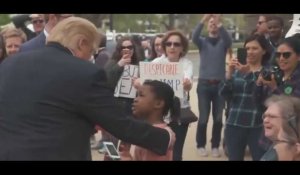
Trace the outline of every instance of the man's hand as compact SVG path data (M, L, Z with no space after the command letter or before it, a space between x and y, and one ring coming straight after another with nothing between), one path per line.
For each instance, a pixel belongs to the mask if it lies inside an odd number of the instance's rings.
M212 16L212 14L204 14L204 15L201 20L201 24L202 22L203 24L207 22L208 22L208 21Z

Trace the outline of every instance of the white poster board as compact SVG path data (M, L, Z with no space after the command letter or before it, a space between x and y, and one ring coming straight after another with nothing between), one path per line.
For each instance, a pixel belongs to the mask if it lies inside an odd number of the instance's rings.
M136 97L136 90L133 86L132 79L134 77L138 78L138 69L139 69L137 65L125 65L124 68L124 70L121 76L115 89L115 91L114 96L117 97L134 98Z
M146 79L154 80L158 80L166 83L170 85L173 89L175 93L175 97L176 96L180 98L183 98L183 79L184 75L182 65L177 62L169 63L158 63L144 62L140 62L140 79L142 84Z

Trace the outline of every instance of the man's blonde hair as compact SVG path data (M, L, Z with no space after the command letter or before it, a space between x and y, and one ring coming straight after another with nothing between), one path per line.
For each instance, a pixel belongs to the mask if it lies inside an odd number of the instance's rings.
M74 49L74 50L78 49L78 42L81 38L86 40L88 45L92 47L95 51L97 49L100 41L102 39L99 34L95 25L89 21L85 19L78 17L70 17L63 20L56 25L51 31L47 39L47 43L50 42L57 42L66 47L70 49Z

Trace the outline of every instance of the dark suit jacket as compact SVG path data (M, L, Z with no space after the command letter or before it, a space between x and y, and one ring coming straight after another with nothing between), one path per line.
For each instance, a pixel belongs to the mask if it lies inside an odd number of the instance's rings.
M104 71L91 63L72 56L71 52L57 43L52 42L43 48L29 52L19 53L3 61L0 67L0 160L91 160L90 145L90 137L93 132L94 124L98 124L110 133L124 141L145 147L159 154L165 154L169 143L170 136L166 130L155 128L146 123L125 117L116 107L113 95L113 89L108 88Z
M32 50L41 48L45 46L46 44L46 37L43 31L41 33L32 39L28 41L21 45L20 50L19 52L23 52Z

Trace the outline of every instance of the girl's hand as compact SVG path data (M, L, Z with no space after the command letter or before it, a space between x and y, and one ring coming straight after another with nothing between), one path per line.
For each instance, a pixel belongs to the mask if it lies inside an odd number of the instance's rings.
M131 144L121 141L120 145L119 146L119 153L122 161L129 161L133 160L132 155L131 157L130 150Z
M183 83L183 87L185 91L190 91L192 87L192 83L191 82L188 78L184 78Z

